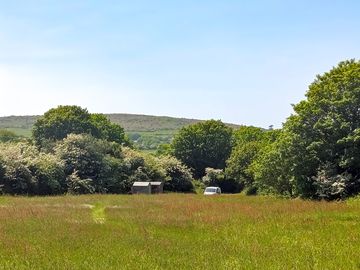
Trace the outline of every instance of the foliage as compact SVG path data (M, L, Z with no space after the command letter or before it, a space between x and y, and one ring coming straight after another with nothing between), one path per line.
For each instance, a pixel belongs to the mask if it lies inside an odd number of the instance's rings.
M234 131L233 135L234 139L234 146L243 145L250 142L255 142L263 140L264 136L265 130L261 128L250 126L242 126L240 127Z
M174 152L174 156L180 160L186 165L194 170L194 177L199 178L205 175L205 168L210 167L218 169L224 169L228 158L230 154L232 145L232 129L228 127L220 121L211 120L195 124L182 128L175 137L172 143L172 147Z
M124 130L120 125L112 123L105 115L101 114L91 114L90 117L92 125L95 127L93 133L91 134L97 138L100 138L108 141L115 142L120 144L124 144L130 147L130 143L129 139L125 136Z
M137 181L163 181L165 178L164 170L161 165L156 158L149 154L138 152L133 150L129 148L124 148L124 160L127 165L129 173L131 174L133 179Z
M341 183L346 191L348 186L358 186L353 184L357 182L360 176L360 141L358 136L360 128L360 61L350 60L341 63L330 71L322 75L318 75L316 79L310 86L306 95L307 99L294 106L295 114L290 117L284 125L282 138L276 144L271 153L265 153L261 160L261 170L270 172L268 176L270 180L265 180L266 175L260 172L260 179L268 188L276 190L281 193L289 189L284 186L292 187L293 195L314 198L322 196L333 198L334 189L325 187L330 184ZM350 193L346 193L346 197L360 192L360 188L349 188ZM332 170L321 171L330 166ZM281 181L284 188L278 188ZM342 197L344 194L340 192L338 196ZM267 165L271 169L264 169Z
M204 183L200 180L195 180L195 178L192 182L192 183L194 187L194 192L197 194L203 194L204 191L206 187Z
M104 115L98 114L90 114L87 110L77 106L59 106L59 107L51 109L35 122L33 129L33 138L37 146L43 147L52 142L62 140L69 134L90 134L97 138L115 142L122 144L122 143L129 144L129 142L126 138L123 128L110 122Z
M62 160L64 161L65 167L65 174L70 175L76 171L78 176L81 178L96 178L100 173L103 166L102 158L105 153L105 150L101 142L90 135L76 134L69 134L66 138L57 145L55 151L56 155Z
M234 132L234 147L231 154L230 158L227 160L226 175L227 178L233 179L244 187L249 187L253 186L254 182L254 163L257 158L264 148L273 143L279 135L279 130L265 130L260 128L243 126Z
M69 134L66 138L58 142L51 153L40 151L35 147L25 142L0 144L0 192L8 194L51 195L67 193L76 194L99 193L128 193L134 181L159 181L166 182L165 189L170 191L189 192L193 190L191 171L173 157L160 158L147 154L138 152L130 148L122 147L116 143L97 139L87 134Z
M168 191L179 192L194 192L194 186L192 182L192 175L190 169L188 168L178 160L174 157L169 156L165 156L161 158L160 163L165 172L166 181L164 185L164 190Z
M64 163L66 176L76 173L76 177L83 179L91 179L96 192L106 192L103 184L104 176L108 167L106 163L105 157L110 154L115 155L121 155L113 148L117 146L106 141L97 139L90 135L80 134L70 134L63 141L59 142L55 149L55 153Z
M1 180L0 187L1 185L2 192L12 194L30 194L36 192L37 183L37 179L33 177L32 172L29 167L29 161L31 158L35 158L38 153L36 148L30 146L24 143L18 143L16 144L0 144L0 158L3 163L3 168L4 174Z
M28 167L32 173L33 178L37 180L37 184L35 194L42 195L49 195L62 194L67 190L66 186L64 168L63 162L56 156L51 154L43 153L38 153L37 157L34 157L28 161Z
M255 185L261 193L270 193L281 194L287 196L293 196L297 194L295 185L291 173L291 169L293 165L293 160L289 153L289 149L290 147L287 136L282 131L279 138L273 143L263 148L251 165L251 171L253 172Z
M105 157L105 162L106 166L102 175L103 181L103 189L108 193L113 193L117 194L122 193L128 193L130 190L133 183L131 176L135 171L130 170L127 162L122 158L116 158L109 155Z
M313 177L312 181L313 180L316 187L316 195L320 198L328 200L341 199L347 198L348 196L358 192L360 188L360 179L355 179L352 175L347 172L343 172L342 174L337 174L336 168L333 168L331 164L327 164L322 170L318 171L317 175Z
M258 190L257 186L253 185L251 187L250 185L247 189L246 187L245 194L248 196L253 196L258 194Z
M91 194L95 192L95 188L93 182L93 180L88 178L84 179L79 177L76 171L73 172L73 173L67 176L66 180L68 192L71 194Z
M223 193L236 193L240 192L243 188L243 185L237 181L233 179L229 178L227 178L223 170L219 169L210 168L206 168L205 173L206 173L204 177L202 178L202 182L207 186L216 186L220 187Z
M2 165L0 171L1 188L4 193L15 194L36 194L43 195L58 194L62 193L66 190L65 185L65 176L62 162L54 156L50 154L41 153L34 147L25 143L18 143L16 144L0 144L0 157Z
M165 172L158 160L154 157L145 153L141 153L129 148L124 147L122 151L122 159L106 156L107 171L103 177L105 179L103 183L108 193L126 193L130 192L132 184L136 181L165 181Z
M33 129L33 137L37 145L41 146L44 140L56 141L64 139L69 133L80 134L84 133L89 134L94 133L94 128L91 122L91 118L90 114L87 110L82 108L78 106L59 106L59 107L51 109L45 113L43 117L39 118L35 123Z
M173 150L170 144L162 144L158 146L155 154L157 156L169 156L173 155Z

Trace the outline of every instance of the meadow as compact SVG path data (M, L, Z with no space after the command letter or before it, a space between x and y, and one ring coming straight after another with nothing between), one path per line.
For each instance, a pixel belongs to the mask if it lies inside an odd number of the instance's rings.
M107 195L95 195L44 197L0 197L0 269L360 269L360 200L353 199L345 202L322 202L282 199L270 197L249 197L242 195L223 195L215 197L206 197L201 195L166 194L153 196Z

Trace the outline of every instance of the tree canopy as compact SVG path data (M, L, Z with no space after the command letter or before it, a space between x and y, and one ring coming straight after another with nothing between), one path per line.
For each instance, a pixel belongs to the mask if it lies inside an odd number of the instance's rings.
M224 169L232 147L232 129L220 121L210 120L208 121L198 123L182 128L175 137L172 143L173 152L176 157L189 167L193 169L196 178L200 178L205 175L205 169L209 167L217 169Z
M330 71L318 76L310 86L306 95L307 99L293 106L295 113L289 117L284 126L281 137L270 152L263 157L261 169L269 175L276 175L277 180L271 179L266 175L259 176L260 181L271 186L280 181L281 175L288 177L286 185L292 188L291 193L307 197L323 197L331 199L351 195L360 192L360 96L360 61L350 60L340 63ZM327 186L338 187L333 189L326 189ZM275 173L269 171L276 169L280 170ZM276 165L281 162L282 166ZM263 170L264 166L269 168Z
M250 127L244 126L234 132L234 146L230 157L227 161L226 176L228 178L233 179L237 182L243 187L252 187L254 180L254 172L253 170L254 162L262 152L265 147L266 147L274 141L275 141L279 134L280 130L267 130L255 127L249 126Z
M123 143L128 144L123 128L116 124L111 123L103 114L90 114L87 110L77 106L59 106L56 108L51 109L44 114L45 115L36 121L33 128L33 138L37 146L42 147L49 142L53 142L64 139L69 134L90 134L96 138L112 141L122 144Z

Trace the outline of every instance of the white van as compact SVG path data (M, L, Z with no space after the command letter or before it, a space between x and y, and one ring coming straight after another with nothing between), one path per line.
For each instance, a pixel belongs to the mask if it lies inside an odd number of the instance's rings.
M207 187L204 192L204 195L220 195L221 193L221 189L218 187Z

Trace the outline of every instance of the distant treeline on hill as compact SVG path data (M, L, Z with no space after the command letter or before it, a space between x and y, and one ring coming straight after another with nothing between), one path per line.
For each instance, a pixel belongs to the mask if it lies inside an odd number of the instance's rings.
M183 127L192 124L203 121L197 119L177 118L173 117L130 114L105 114L111 122L121 125L132 142L141 150L156 150L159 145L170 143L175 133ZM36 120L40 118L40 116L8 116L4 117L0 117L0 129L5 129L10 130L21 136L27 137L31 137L31 130ZM230 126L235 128L240 126L233 124L227 124Z

